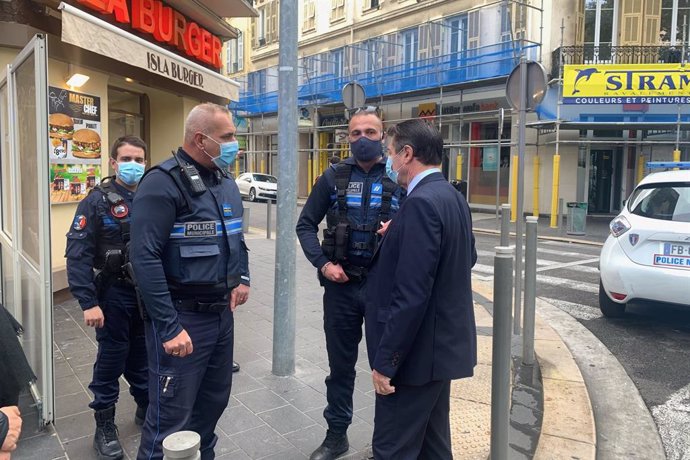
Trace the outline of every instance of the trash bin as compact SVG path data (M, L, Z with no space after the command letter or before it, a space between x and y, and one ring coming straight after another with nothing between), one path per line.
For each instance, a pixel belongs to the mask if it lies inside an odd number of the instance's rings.
M248 233L249 228L250 208L246 207L243 207L242 229L243 234L244 233Z
M567 202L567 234L574 235L586 235L586 220L588 203L584 202Z

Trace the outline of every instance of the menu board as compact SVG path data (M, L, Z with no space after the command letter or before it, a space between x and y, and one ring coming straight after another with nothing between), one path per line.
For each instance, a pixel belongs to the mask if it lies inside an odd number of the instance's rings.
M101 106L99 97L54 87L49 87L49 152L51 184L51 203L77 202L84 198L92 188L99 184L101 179Z

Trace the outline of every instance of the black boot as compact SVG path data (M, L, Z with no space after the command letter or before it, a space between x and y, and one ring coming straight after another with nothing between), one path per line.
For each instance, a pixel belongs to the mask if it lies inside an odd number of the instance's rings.
M103 410L95 411L96 429L93 444L94 449L97 451L99 460L119 460L123 458L123 451L118 438L118 431L114 421L115 413L115 405Z
M147 407L148 406L140 406L138 405L135 413L135 417L134 421L137 426L142 426L144 423L146 417Z
M326 437L322 444L310 455L310 460L330 460L335 459L340 455L348 451L349 449L349 442L346 433L335 433L328 429Z
M233 361L232 370L233 373L239 372L240 370L240 365L236 362Z

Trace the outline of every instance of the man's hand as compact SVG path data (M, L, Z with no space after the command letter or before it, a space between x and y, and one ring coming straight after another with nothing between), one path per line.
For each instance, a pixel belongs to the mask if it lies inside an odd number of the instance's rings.
M333 282L340 283L344 283L350 280L344 271L341 265L328 262L322 269L322 273L325 278Z
M83 312L85 324L90 327L103 328L105 320L102 309L97 305L88 309Z
M381 228L376 232L378 235L383 236L386 232L391 222L391 220L389 220L385 222L381 222Z
M381 374L374 369L372 372L372 377L374 388L376 393L380 395L387 395L391 394L395 392L395 387L390 384L391 379Z
M238 284L231 292L230 296L229 307L233 313L236 310L237 306L244 304L248 300L249 294L249 286L242 284Z
M192 340L184 328L177 336L172 339L168 341L163 343L163 347L166 353L176 357L180 357L181 358L191 354L193 350Z
M9 452L16 449L18 440L21 432L22 422L20 412L17 406L9 406L0 408L0 411L7 416L9 428L5 439L0 449L5 452Z

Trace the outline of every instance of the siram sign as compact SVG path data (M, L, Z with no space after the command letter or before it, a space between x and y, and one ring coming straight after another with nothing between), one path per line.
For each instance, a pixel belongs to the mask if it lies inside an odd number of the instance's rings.
M690 104L690 67L679 64L632 64L628 65L565 65L564 72L563 103L568 104Z

